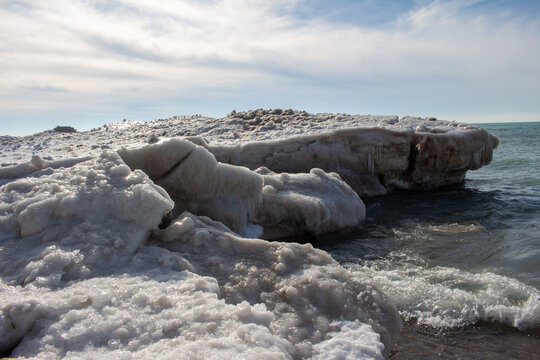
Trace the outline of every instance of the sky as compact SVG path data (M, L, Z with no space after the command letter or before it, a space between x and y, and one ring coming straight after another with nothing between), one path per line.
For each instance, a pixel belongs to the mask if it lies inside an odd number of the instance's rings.
M180 115L200 114L220 118L231 111L261 108L290 108L312 112L327 112L355 114L433 116L437 118L467 122L540 121L540 0L430 0L333 0L202 0L198 1L170 0L0 0L0 135L28 135L64 124L84 130L125 119L144 121Z

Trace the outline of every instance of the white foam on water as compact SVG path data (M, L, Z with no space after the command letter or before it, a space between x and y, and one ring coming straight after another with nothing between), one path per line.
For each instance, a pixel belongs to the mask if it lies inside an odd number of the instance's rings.
M443 266L428 267L421 261L395 253L390 259L370 261L362 265L350 265L351 271L358 271L358 276L363 278L367 276L391 298L398 308L402 317L407 320L415 319L418 323L440 328L462 326L473 324L479 321L497 322L523 330L540 328L540 292L535 288L514 279L487 271L479 273Z
M312 359L324 360L329 359L383 359L382 353L383 349L379 340L379 335L368 325L363 324L357 321L351 322L340 321L332 324L339 327L340 331L331 334L332 336L328 339L315 345L314 350L315 353Z

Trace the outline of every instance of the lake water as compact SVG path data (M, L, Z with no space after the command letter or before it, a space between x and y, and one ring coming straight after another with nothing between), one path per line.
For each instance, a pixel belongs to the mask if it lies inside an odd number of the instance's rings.
M392 359L419 359L423 358L474 359L540 359L540 122L526 123L480 124L490 132L500 138L500 144L490 165L468 173L464 185L427 193L401 192L366 200L367 218L362 228L350 233L330 236L320 240L319 246L330 253L343 265L360 276L366 275L386 292L399 309L406 324L393 350Z

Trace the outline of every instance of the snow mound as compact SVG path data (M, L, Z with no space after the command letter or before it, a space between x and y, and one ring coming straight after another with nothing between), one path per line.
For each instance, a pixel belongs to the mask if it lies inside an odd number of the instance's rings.
M148 177L140 171L132 172L115 152L107 152L95 159L78 163L70 167L57 169L47 168L34 172L29 176L11 181L0 188L0 239L3 245L0 254L0 270L4 279L14 284L53 287L62 285L65 281L95 276L130 260L134 252L148 237L151 231L166 213L172 209L173 204L166 192L152 183Z
M290 355L294 358L308 358L322 353L329 355L332 349L329 345L314 345L342 336L340 341L345 347L358 349L364 346L365 352L379 354L372 358L380 358L389 351L392 339L397 335L401 325L395 309L381 292L357 278L353 280L350 273L341 267L325 252L315 249L309 244L269 242L262 240L241 238L224 228L222 224L205 217L198 217L185 212L170 226L158 234L159 245L181 254L195 269L198 274L215 278L220 285L220 294L227 302L241 306L246 303L262 305L272 313L272 317L266 320L271 333L288 341L293 346ZM242 318L247 319L258 319L255 315L248 312ZM360 333L372 340L365 343ZM346 335L340 332L348 328Z
M20 342L9 356L22 359L51 359L74 358L89 359L104 358L149 359L205 358L216 359L225 357L234 358L292 358L289 353L294 347L287 341L271 333L267 323L274 317L261 303L251 306L247 302L237 305L229 304L219 297L219 287L214 279L186 272L134 274L84 280L54 291L14 289L1 285L1 290L10 292L9 296L3 296L2 313L0 320L0 349L7 349Z
M185 212L165 229L157 230L162 217L173 208L173 203L165 191L140 170L131 170L115 152L105 152L97 158L58 168L43 168L21 178L8 180L0 188L0 354L16 358L58 359L63 358L197 358L217 359L225 356L237 358L326 358L347 352L363 358L384 358L402 325L397 311L380 291L341 267L326 253L307 245L274 242L240 237L220 222ZM346 193L351 191L337 176L316 170L290 181L284 177L283 189L294 188L295 181L318 184L317 177ZM156 164L148 173L166 179L169 167ZM257 179L281 180L277 174L260 174L241 169ZM235 167L228 165L221 181L227 182ZM165 144L181 150L185 144ZM208 159L203 148L201 158ZM178 175L178 180L190 178Z

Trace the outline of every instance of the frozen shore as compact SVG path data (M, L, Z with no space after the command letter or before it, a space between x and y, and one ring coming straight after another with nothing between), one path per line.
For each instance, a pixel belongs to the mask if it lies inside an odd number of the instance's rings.
M99 154L104 149L135 148L162 138L182 137L206 148L221 162L245 166L253 170L263 165L274 172L307 173L313 168L320 168L328 172L337 172L360 195L377 195L396 188L426 190L463 182L466 171L476 169L491 162L493 150L498 144L498 139L478 126L428 118L334 114L310 114L306 112L280 109L266 110L259 109L245 112L232 112L224 118L211 118L199 116L184 116L145 122L127 120L87 131L72 133L50 131L24 137L0 137L3 149L0 155L1 166L20 164L28 161L29 154L35 154L46 160Z
M463 181L465 172L489 163L499 140L478 127L429 119L362 116L339 114L312 114L279 109L232 113L225 118L179 117L147 123L126 121L83 132L50 131L22 138L0 136L0 297L0 354L23 358L95 358L99 356L126 358L170 358L220 358L229 354L238 358L337 358L344 356L379 359L387 357L402 324L396 310L383 293L358 274L352 275L324 252L307 245L260 240L307 234L314 235L358 226L365 217L365 206L358 195L380 195L395 189L430 189Z

